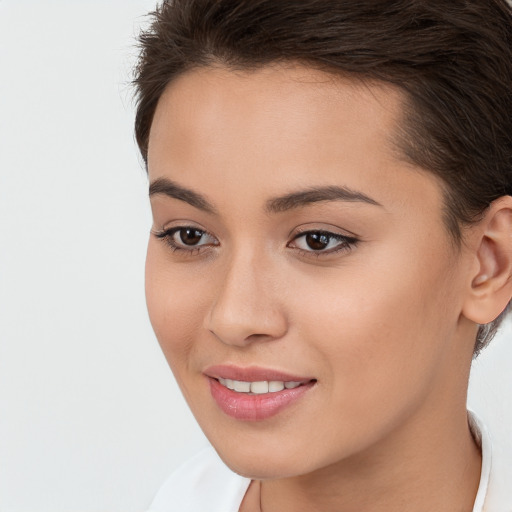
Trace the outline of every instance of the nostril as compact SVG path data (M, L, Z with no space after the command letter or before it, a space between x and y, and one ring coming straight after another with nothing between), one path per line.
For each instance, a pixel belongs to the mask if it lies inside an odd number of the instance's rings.
M254 341L263 340L273 337L267 334L261 334L255 333L257 334L252 334L247 337L246 340L249 341Z

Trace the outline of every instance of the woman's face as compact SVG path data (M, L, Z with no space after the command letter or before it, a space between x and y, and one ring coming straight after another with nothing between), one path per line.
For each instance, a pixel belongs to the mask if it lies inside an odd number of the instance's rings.
M148 163L154 221L148 249L146 273L147 303L155 333L186 399L202 429L223 458L235 471L258 479L306 474L338 462L357 460L418 432L418 424L432 426L460 397L460 383L466 379L472 349L461 342L471 329L460 319L469 259L454 247L444 225L441 187L435 177L401 160L393 143L400 120L400 94L386 85L364 85L300 67L271 67L251 72L234 72L219 68L191 71L169 85L158 105L150 134Z

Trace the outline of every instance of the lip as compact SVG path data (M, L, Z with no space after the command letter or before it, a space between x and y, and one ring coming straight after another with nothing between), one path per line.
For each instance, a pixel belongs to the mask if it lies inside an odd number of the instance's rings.
M280 371L258 367L243 368L226 365L208 367L204 373L208 380L212 396L219 407L226 415L241 421L260 421L268 419L276 415L286 408L297 402L317 384L315 379L293 375ZM273 393L251 395L231 390L219 383L218 378L246 381L268 381L272 380L301 382L301 386L291 389L285 389Z
M289 373L278 370L255 366L247 367L239 367L232 365L215 365L205 369L203 373L207 376L215 379L222 378L243 381L248 381L252 382L257 381L291 381L305 383L315 379L312 377L294 375Z

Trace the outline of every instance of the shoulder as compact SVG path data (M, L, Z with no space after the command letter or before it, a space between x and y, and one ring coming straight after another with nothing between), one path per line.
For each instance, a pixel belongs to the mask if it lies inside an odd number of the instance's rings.
M203 512L207 510L211 512L237 512L250 482L250 480L236 474L227 467L212 448L208 447L200 452L182 466L169 477L160 489L147 512Z

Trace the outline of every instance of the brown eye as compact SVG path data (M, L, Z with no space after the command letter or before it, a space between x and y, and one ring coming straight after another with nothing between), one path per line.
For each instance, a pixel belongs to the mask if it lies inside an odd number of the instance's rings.
M305 253L318 254L316 255L326 254L324 255L333 254L342 251L347 251L357 244L358 239L354 237L350 237L342 234L325 231L307 231L296 236L288 246L299 249Z
M330 238L327 234L323 233L318 233L312 232L305 235L305 241L309 248L315 250L322 250L326 248L329 244Z
M204 234L202 231L192 228L181 228L178 232L180 241L185 245L192 246L199 244Z
M192 226L181 226L154 233L156 237L161 239L169 245L173 251L184 251L192 254L212 246L218 246L219 244L218 240L211 234L204 230L202 230Z

